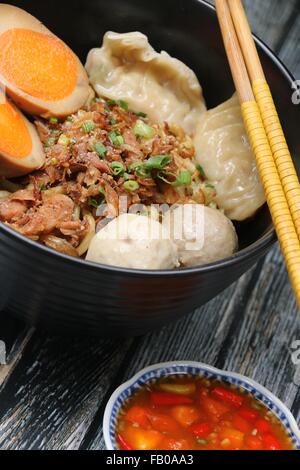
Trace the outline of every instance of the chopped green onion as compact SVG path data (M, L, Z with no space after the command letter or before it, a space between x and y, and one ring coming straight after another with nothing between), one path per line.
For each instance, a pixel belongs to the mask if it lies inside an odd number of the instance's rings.
M175 182L172 183L172 186L177 187L183 186L187 186L191 185L192 182L192 178L190 172L186 170L184 170L180 172L180 173L177 177Z
M39 185L40 192L41 191L45 191L47 188L46 184L43 183Z
M126 191L130 192L134 192L140 188L138 187L140 187L138 182L133 180L128 180L130 181L126 181L123 186Z
M56 139L52 137L48 138L47 138L44 143L45 147L50 147L54 145L56 141Z
M137 116L143 118L147 118L147 114L143 112L135 112L137 113L133 113Z
M156 155L158 156L153 156L149 158L149 159L145 161L145 168L149 170L157 169L160 170L166 167L171 161L171 156L169 155Z
M54 135L58 135L59 134L59 130L55 129L51 129L50 132L50 134Z
M141 177L149 177L151 173L151 171L155 169L160 170L164 169L171 161L171 159L170 155L156 155L158 156L153 156L144 162L137 162L130 165L129 169L132 171L136 172L137 175Z
M151 176L151 171L148 169L146 167L144 162L135 162L129 166L129 170L136 173L135 174L139 177L144 178Z
M120 176L125 173L125 168L123 164L120 162L113 162L111 165L112 170L114 175L116 176Z
M50 124L55 124L53 125L58 124L58 118L55 117L51 117L49 120Z
M143 121L139 119L139 121L138 119L134 128L134 134L139 137L145 138L146 139L150 139L154 137L155 133L155 129L151 127Z
M104 158L106 156L107 152L107 148L105 147L103 143L99 142L97 142L94 146L94 148L96 152L100 157Z
M128 111L129 107L128 103L126 101L122 100L108 100L107 103L107 105L112 107L114 106L118 106L125 110L126 111Z
M176 174L171 172L170 172L160 171L162 172L158 172L157 177L164 182L168 184L172 185L176 178ZM170 176L173 178L173 182L168 180L167 177Z
M206 176L205 172L203 168L199 163L198 165L197 163L196 168L200 174L200 175L202 178L206 178Z
M144 167L140 167L142 168L137 168L135 172L136 176L137 176L141 178L150 178L151 176L151 172Z
M116 106L118 104L116 100L115 100L109 99L111 100L107 100L107 105L110 106Z
M110 123L112 126L116 125L117 122L115 118L113 117L111 117L110 122Z
M134 171L138 168L140 168L144 165L143 162L136 162L132 164L128 167L130 171Z
M50 162L52 164L50 165L56 166L58 163L58 159L54 157L55 158L52 158Z
M120 146L124 144L124 140L122 136L118 133L115 131L113 131L109 133L110 141L111 139L112 144L116 146Z
M96 199L90 198L88 202L89 206L93 207L97 209L98 208L100 204L99 203Z
M215 189L215 186L213 184L207 183L205 185L206 188Z
M159 172L157 176L160 179L166 183L174 187L187 186L189 186L192 182L192 178L190 172L186 170L182 170L178 176L175 174L171 172ZM175 181L170 181L166 178L169 176L176 178Z
M70 122L74 122L74 117L70 115L70 116L67 117L67 121Z
M123 178L126 182L127 181L130 179L130 176L126 171L123 176Z
M88 133L89 133L95 129L95 123L92 121L86 121L82 124L81 128L83 132Z
M123 100L119 100L118 103L121 108L126 111L128 111L129 107L128 103L127 102Z
M70 142L70 140L65 134L61 134L58 140L58 144L65 146L68 146Z
M99 189L99 193L103 195L104 197L106 195L105 191L103 187L100 187Z
M124 144L124 138L121 136L117 136L116 142L115 146L116 145L120 146Z

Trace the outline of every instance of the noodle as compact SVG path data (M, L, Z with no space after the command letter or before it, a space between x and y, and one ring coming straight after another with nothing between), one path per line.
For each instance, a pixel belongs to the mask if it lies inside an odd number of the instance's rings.
M43 237L43 240L44 244L50 248L54 249L56 251L66 255L74 257L78 257L78 253L76 249L69 244L66 240L52 235L48 235L48 236Z
M79 206L76 206L73 213L73 220L76 221L80 219L80 216L81 210Z
M80 256L84 255L88 250L91 242L96 233L96 227L95 220L91 213L87 212L89 211L84 211L84 219L88 224L89 227L88 232L83 239L80 245L78 246L77 251L79 255Z

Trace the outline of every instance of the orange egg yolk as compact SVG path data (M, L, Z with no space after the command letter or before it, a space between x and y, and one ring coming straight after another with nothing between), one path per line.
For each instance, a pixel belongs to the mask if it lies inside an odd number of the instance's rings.
M68 47L60 40L54 36L26 29L16 28L5 31L0 37L0 73L8 82L27 94L35 98L46 101L59 101L69 96L75 89L77 82L77 62L76 57Z
M0 154L2 153L15 158L25 158L32 152L32 141L31 136L22 115L7 101L5 99L4 95L0 94Z

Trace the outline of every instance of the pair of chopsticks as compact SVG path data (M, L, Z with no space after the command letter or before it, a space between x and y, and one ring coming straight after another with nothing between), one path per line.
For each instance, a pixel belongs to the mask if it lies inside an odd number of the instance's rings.
M255 156L258 169L281 248L299 307L300 307L300 187L299 182L269 87L266 80L242 2L241 0L215 0L216 8L219 22L229 63L241 106L242 113L249 139Z

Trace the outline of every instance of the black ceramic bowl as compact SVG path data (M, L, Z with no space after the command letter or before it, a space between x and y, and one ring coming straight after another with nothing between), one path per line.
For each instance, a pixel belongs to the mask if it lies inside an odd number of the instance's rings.
M93 264L61 255L22 237L0 223L0 272L1 286L0 309L15 314L33 324L42 324L63 332L74 330L84 333L106 336L119 335L138 335L160 327L188 313L211 299L236 280L263 256L276 240L268 210L265 206L252 221L238 226L241 248L240 252L229 259L203 267L173 271L141 271L115 268ZM53 0L49 2L34 0L13 1L39 18L78 53L84 62L89 49L99 45L105 32L109 30L124 32L139 30L148 35L151 43L158 50L165 49L172 55L183 61L196 72L203 87L208 106L212 107L229 98L234 90L220 34L214 9L205 2L198 0L78 0ZM263 65L273 92L292 152L300 154L298 131L297 127L300 120L300 109L291 103L291 77L277 58L258 40Z

